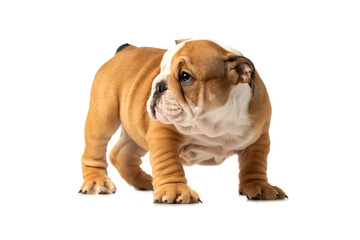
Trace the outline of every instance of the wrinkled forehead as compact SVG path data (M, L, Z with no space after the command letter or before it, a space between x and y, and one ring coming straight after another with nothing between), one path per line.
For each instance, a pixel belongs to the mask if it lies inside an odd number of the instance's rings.
M210 56L205 55L212 55L221 54L221 52L230 52L236 55L243 56L240 52L230 47L216 42L211 40L197 39L191 39L180 43L176 45L165 53L161 62L161 73L170 73L171 64L173 59L175 55L184 55L188 56L192 58L200 57L208 60Z

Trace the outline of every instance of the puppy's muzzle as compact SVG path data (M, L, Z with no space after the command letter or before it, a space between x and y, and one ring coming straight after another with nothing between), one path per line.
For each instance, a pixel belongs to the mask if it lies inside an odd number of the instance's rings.
M168 88L167 87L167 83L165 81L161 81L156 84L155 89L153 96L153 100L150 106L151 110L153 114L154 117L155 115L155 109L157 101L161 96Z

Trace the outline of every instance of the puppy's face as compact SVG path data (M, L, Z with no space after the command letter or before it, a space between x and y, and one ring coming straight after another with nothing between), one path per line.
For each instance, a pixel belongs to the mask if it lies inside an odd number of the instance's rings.
M191 40L179 44L174 48L165 53L161 65L161 72L155 79L153 83L151 95L147 103L147 110L152 118L161 122L168 124L187 124L192 121L204 116L209 112L225 105L229 99L231 90L238 84L251 84L254 76L254 68L251 62L247 59L238 54L227 50L221 46L211 41L205 40Z

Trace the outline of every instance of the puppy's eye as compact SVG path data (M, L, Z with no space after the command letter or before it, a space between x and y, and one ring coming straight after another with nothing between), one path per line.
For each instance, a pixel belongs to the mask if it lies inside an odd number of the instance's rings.
M186 85L187 85L191 84L194 80L194 78L188 73L184 71L181 71L180 74L179 79L181 84Z

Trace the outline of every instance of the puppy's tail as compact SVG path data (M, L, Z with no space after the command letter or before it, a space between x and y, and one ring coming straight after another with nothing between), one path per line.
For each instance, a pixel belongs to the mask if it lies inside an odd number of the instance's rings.
M126 43L124 44L117 48L119 49L116 50L116 54L125 48L132 45L129 45L131 44Z

